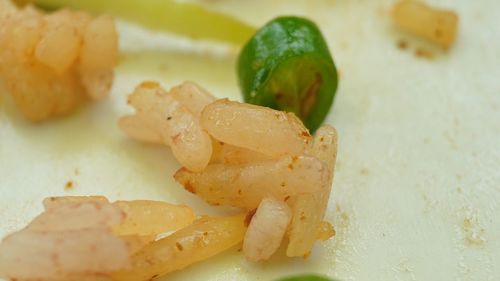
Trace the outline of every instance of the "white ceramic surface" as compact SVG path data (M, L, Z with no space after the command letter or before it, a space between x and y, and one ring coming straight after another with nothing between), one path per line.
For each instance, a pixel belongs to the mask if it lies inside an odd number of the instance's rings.
M314 19L325 33L341 75L340 86L328 122L337 127L340 137L339 156L331 201L327 217L335 226L338 235L324 243L318 243L309 259L285 259L282 252L270 261L262 264L249 264L236 249L172 275L164 280L265 280L301 272L317 272L343 280L371 281L404 280L500 280L500 156L500 15L496 1L444 0L431 2L455 10L460 16L458 40L449 52L435 50L420 41L401 34L391 24L387 14L392 1L359 0L285 1L255 1L220 0L202 2L207 6L230 13L258 26L278 14L301 14ZM235 74L235 49L170 37L120 23L122 53L112 93L104 102L87 106L69 117L35 125L24 121L3 95L0 101L0 237L19 228L41 211L41 199L53 195L78 195L101 194L113 199L151 199L190 204L198 213L221 214L234 210L212 208L188 193L172 180L172 175L179 166L167 148L141 144L126 138L116 127L117 118L129 111L124 99L141 80L158 80L168 88L184 80L195 80L219 97L240 99ZM434 52L433 59L416 58L414 50L422 46ZM401 38L410 43L406 51L395 47ZM66 191L66 182L72 182L74 187Z

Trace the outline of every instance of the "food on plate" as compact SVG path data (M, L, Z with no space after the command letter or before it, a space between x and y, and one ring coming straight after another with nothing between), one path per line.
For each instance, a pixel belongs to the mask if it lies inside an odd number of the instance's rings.
M328 240L329 239L335 235L335 230L332 225L328 222L326 221L322 221L318 229L317 238L317 240L324 241Z
M323 184L329 177L326 165L316 158L304 155L305 156L286 156L281 158L263 161L250 162L245 164L224 164L220 163L210 164L201 172L192 172L184 168L177 171L174 177L187 190L195 194L209 203L215 205L227 205L240 207L250 210L256 208L264 198L270 197L282 200L301 194L318 192Z
M187 226L197 219L192 209L186 206L172 205L164 202L147 200L136 200L134 201L117 201L112 204L116 206L125 213L125 220L120 224L113 227L113 231L120 235L143 235L141 236L155 235L182 228Z
M210 137L206 131L201 127L199 120L199 115L196 111L194 104L190 105L185 103L186 99L179 94L179 91L186 91L192 94L194 98L189 101L199 98L201 105L210 99L201 88L192 83L188 84L172 90L174 94L167 92L161 88L159 84L154 82L144 82L137 87L132 95L129 96L128 103L136 109L135 115L127 116L119 120L119 127L130 136L139 140L156 143L161 143L170 146L174 155L179 162L188 169L194 171L200 171L205 168L211 159L212 151L212 142Z
M113 233L111 226L120 224L126 218L121 210L107 202L91 200L78 202L64 201L47 209L37 217L25 228L4 238L0 246L0 276L7 278L19 280L81 280L88 277L107 276L112 272L128 266L130 262L128 255L129 250L126 241Z
M196 220L192 210L185 206L177 206L162 202L142 200L109 202L105 197L51 197L44 200L45 211L23 229L8 236L0 243L0 276L18 280L137 280L148 280L185 267L219 253L237 244L243 240L246 228L243 214L229 217L202 217ZM175 231L164 238L157 239L157 235L166 234L171 231Z
M396 26L403 30L426 39L436 44L445 48L449 48L455 40L457 31L458 19L458 15L454 12L449 10L437 9L417 0L402 0L397 2L392 11L392 19Z
M119 123L123 131L138 140L164 143L171 146L175 156L182 166L173 177L187 190L213 205L224 205L240 207L248 211L256 210L245 237L244 251L249 260L258 261L268 259L281 244L283 236L289 236L287 256L307 256L316 240L326 240L335 234L332 225L323 221L331 189L337 149L337 135L335 129L328 125L320 126L313 139L300 120L292 113L287 113L266 107L230 101L226 99L216 100L207 92L192 82L182 84L166 92L155 82L145 82L138 86L128 100L136 109L136 114L122 118ZM192 159L196 159L204 165L193 165ZM174 145L183 149L176 152ZM189 135L195 137L178 137L183 135ZM131 125L130 119L134 119L135 124ZM187 158L186 153L193 156Z
M265 198L260 203L249 224L248 229L245 235L243 246L243 251L248 260L253 261L268 260L274 252L279 248L284 237L292 215L291 211L288 205L283 201L270 198Z
M304 123L312 133L320 126L326 117L332 105L338 81L336 68L326 42L317 26L312 22L306 19L297 17L280 17L271 21L259 30L242 49L239 56L237 69L240 87L243 93L245 102L269 107L295 113Z
M43 203L44 209L47 210L61 206L65 204L74 203L96 202L102 202L107 203L109 202L107 198L103 196L66 196L62 197L49 197L44 199L42 203Z
M95 13L106 13L139 23L149 28L166 31L188 36L195 39L202 39L219 40L231 43L242 44L254 33L255 29L249 25L233 17L214 11L208 9L196 3L183 2L172 0L164 0L160 1L152 0L130 0L126 1L114 0L100 1L102 0L89 0L85 1L73 0L33 0L31 1L43 7L49 8L68 7L84 10Z
M70 112L86 99L95 100L101 99L107 95L113 81L113 69L117 61L118 47L118 37L113 18L106 16L93 17L81 12L76 12L64 9L50 14L44 14L28 5L23 8L17 8L6 0L0 0L0 4L3 8L0 12L0 76L21 112L30 120L39 121Z
M303 152L311 138L310 134L299 119L294 114L270 109L264 107L247 104L221 99L206 106L202 112L200 122L203 128L212 136L221 142L259 152L266 155L274 157L285 155L298 155Z
M262 153L256 152L245 148L239 147L215 140L211 143L213 143L213 151L212 157L210 163L238 164L242 164L259 161L270 160L273 158Z
M113 67L117 64L118 50L118 36L113 18L106 16L99 16L88 23L82 39L80 54L79 68L81 80L84 87L91 99L97 100L107 95L111 87L113 79Z
M328 233L328 226L322 225L323 220L329 200L333 178L337 152L337 132L331 125L324 125L318 129L315 135L313 143L308 153L320 160L326 165L328 171L326 180L322 181L318 192L302 194L299 194L290 198L289 203L291 206L293 214L289 232L289 244L287 250L287 256L307 256L318 237L325 234L318 233L317 236L310 235L311 229Z
M203 217L193 223L189 226L146 246L131 257L131 267L121 270L112 274L113 279L123 281L151 280L156 277L164 275L170 272L182 269L196 262L207 259L228 249L238 244L242 241L245 234L246 228L244 224L244 215L235 215L237 216L215 218Z
M215 97L206 90L192 81L186 81L181 84L172 88L170 91L170 95L175 99L188 108L191 113L200 118L201 113L206 106L211 103L215 101Z

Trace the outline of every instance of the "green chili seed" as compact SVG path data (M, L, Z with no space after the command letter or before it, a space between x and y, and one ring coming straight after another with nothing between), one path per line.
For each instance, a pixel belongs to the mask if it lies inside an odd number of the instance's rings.
M337 87L337 74L335 66L327 45L318 27L312 22L306 19L297 17L279 17L268 23L258 31L243 48L238 59L238 72L239 82L246 102L295 113L313 133L318 128L326 117L331 107Z

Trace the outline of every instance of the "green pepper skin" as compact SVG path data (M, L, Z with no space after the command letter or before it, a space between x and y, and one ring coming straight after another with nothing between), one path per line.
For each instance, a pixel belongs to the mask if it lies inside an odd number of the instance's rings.
M282 279L276 280L279 281L333 281L333 280L328 278L315 275L299 275L297 276L287 277Z
M269 107L281 110L294 112L313 133L318 128L326 117L331 107L337 87L337 71L327 45L318 27L312 22L304 18L292 17L279 17L269 22L257 32L243 48L239 55L237 68L240 87L243 93L245 102Z
M46 9L53 10L57 8L63 7L86 11L99 14L103 13L120 17L145 26L152 29L171 32L197 40L202 39L217 40L239 45L247 41L255 31L255 28L244 23L233 17L214 11L205 8L198 3L193 3L184 1L168 0L53 0L32 0L30 1Z

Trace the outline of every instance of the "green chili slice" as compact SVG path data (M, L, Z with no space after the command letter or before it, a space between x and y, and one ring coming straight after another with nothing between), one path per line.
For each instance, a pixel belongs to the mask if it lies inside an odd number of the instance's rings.
M184 1L168 0L59 0L27 0L47 9L66 7L83 10L96 13L105 13L125 18L153 29L168 31L196 39L207 39L223 41L240 45L247 41L255 31L253 27L233 17L215 11L209 10L197 3L193 3Z
M279 17L269 22L257 32L243 48L239 56L237 67L240 87L242 91L246 102L295 113L313 133L318 128L326 117L331 107L337 87L337 71L327 45L318 27L312 22L306 19L298 17Z

